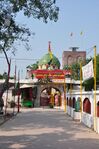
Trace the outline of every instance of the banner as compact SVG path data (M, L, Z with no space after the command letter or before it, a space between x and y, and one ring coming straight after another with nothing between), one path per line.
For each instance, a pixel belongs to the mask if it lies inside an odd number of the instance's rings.
M82 73L83 81L87 80L93 77L94 77L93 65L93 61L91 60L88 64L82 67Z
M59 69L55 70L30 70L30 74L32 75L33 73L37 79L44 78L49 77L47 78L58 79L64 79L66 75L71 75L71 71L69 70L62 70Z

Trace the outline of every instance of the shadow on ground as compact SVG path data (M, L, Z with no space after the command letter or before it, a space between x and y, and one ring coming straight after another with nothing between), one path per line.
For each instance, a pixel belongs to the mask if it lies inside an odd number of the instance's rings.
M2 126L1 125L0 134L3 133L3 135L0 135L0 148L9 149L21 149L21 148L25 149L29 148L30 149L85 149L83 148L92 149L98 149L99 147L99 137L96 133L82 125L78 123L73 121L70 117L61 111L53 111L48 111L44 110L40 111L28 111L23 114L20 113L17 117L12 119Z

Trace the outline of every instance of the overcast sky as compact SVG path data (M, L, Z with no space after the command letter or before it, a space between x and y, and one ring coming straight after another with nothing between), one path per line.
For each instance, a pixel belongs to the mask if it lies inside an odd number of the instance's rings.
M20 74L21 78L24 78L26 73L26 66L27 66L36 62L36 60L40 59L43 55L47 53L48 49L48 41L51 41L51 45L52 51L55 56L59 58L60 62L62 61L62 54L64 50L68 50L69 48L70 47L75 46L79 47L79 50L86 50L87 54L87 57L92 56L93 56L93 50L90 51L92 52L89 52L91 48L95 45L97 46L97 53L99 53L99 0L57 0L57 6L59 6L60 10L59 15L59 19L56 23L50 21L46 24L41 20L36 20L32 18L28 19L21 14L23 13L20 13L17 17L17 22L20 24L26 24L28 28L29 27L32 32L35 32L35 36L31 38L29 43L30 43L32 50L27 52L23 47L18 47L18 50L15 57L9 52L9 56L13 58L17 58L16 62L17 68L17 70L20 70ZM1 75L4 71L7 71L7 66L4 58L1 58L5 55L1 54L0 55L0 71ZM15 60L13 59L12 62L12 66L11 75L15 74L14 73L14 70ZM73 34L71 38L70 34L73 33ZM24 59L25 60L20 60L20 59ZM82 31L82 35L80 34Z

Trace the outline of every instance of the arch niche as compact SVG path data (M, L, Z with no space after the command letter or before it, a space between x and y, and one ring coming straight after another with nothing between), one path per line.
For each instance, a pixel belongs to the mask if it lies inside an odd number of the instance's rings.
M69 64L70 66L73 62L73 58L70 54L67 59L68 66Z
M54 87L47 87L43 89L42 88L40 95L40 106L50 106L48 105L53 104L53 106L61 106L61 92L58 88Z
M89 99L87 98L85 98L83 102L83 111L87 113L91 114L91 104Z

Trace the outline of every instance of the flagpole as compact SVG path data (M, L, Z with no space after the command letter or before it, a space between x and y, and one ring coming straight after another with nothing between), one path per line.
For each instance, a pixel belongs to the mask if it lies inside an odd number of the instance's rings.
M70 44L73 45L73 32L71 32L70 35Z
M16 73L17 69L16 64L16 60L15 62L15 66L14 79L14 92L16 89ZM13 108L13 115L15 112L15 105ZM14 104L15 102L15 92L14 94Z
M72 75L70 78L70 94L72 100ZM72 71L72 66L71 68L71 73Z
M81 117L82 115L82 63L80 63L80 91L81 103Z
M94 129L96 132L96 46L94 46Z
M18 71L18 111L17 111L19 114L20 110L20 104L19 106L20 98L20 82L19 84L20 78L20 71Z
M83 31L80 32L81 40L81 47L84 48L84 40Z
M66 112L66 86L65 75L64 78L64 112Z

